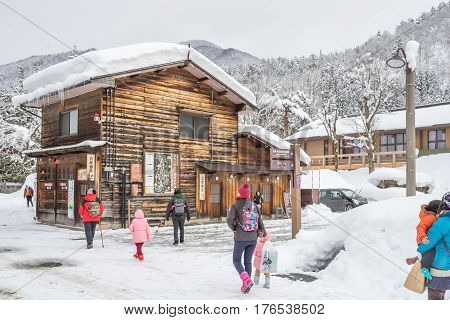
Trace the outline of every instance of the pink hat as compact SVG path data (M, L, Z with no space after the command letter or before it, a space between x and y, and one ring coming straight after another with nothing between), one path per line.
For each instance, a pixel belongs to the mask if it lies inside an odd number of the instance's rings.
M250 196L250 188L249 190L250 185L248 183L244 183L240 188L239 186L237 198L239 198L248 199Z

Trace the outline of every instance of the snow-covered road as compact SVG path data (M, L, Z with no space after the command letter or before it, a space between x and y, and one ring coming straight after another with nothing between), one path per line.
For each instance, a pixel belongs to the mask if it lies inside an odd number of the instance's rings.
M172 227L159 228L152 241L144 246L145 261L141 263L132 258L134 248L127 230L108 230L108 226L104 226L105 247L103 249L97 232L94 250L85 250L84 232L37 224L33 219L34 209L25 207L20 192L10 195L0 194L0 298L27 299L243 299L242 295L239 291L240 280L232 264L231 255L233 242L232 235L225 223L190 226L186 227L186 244L178 247L172 246ZM304 282L272 277L272 288L268 290L258 286L244 299L330 298L342 296L342 293L334 293L330 289ZM290 220L266 221L266 226L272 233L275 245L279 245L290 238ZM321 220L305 221L304 228L314 230L322 227L328 223ZM62 265L50 268L55 262ZM43 264L48 267L35 267Z

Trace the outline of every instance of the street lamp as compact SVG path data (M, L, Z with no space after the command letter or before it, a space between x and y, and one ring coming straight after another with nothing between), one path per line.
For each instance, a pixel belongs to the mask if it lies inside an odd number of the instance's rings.
M406 196L416 196L416 153L415 130L415 70L412 69L407 59L407 55L403 49L399 47L395 54L385 62L389 67L397 69L405 67L406 71L406 155L407 159L406 168ZM407 45L407 51L408 49L408 43Z

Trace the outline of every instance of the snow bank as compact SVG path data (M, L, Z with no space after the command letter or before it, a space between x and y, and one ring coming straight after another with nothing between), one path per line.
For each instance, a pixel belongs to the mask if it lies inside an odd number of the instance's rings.
M416 108L416 128L421 128L450 123L450 104L420 108ZM375 126L377 130L384 130L388 131L395 130L405 130L406 126L406 117L405 110L391 112L377 115ZM316 137L324 137L328 136L327 132L323 124L320 120L317 120L300 128L298 132L286 138L289 141L300 139ZM337 121L337 134L341 136L350 135L358 133L358 128L362 128L363 126L359 117L352 117L350 118L342 118Z
M376 202L354 209L342 215L334 221L332 225L325 229L317 231L300 231L296 238L279 247L280 272L311 272L329 264L324 270L314 273L320 279L313 283L317 286L325 286L332 285L360 298L367 299L383 299L416 298L422 297L411 293L402 287L404 281L410 268L405 264L404 258L416 255L415 229L421 204L426 203L432 199L429 195L399 199L394 199ZM316 208L317 213L325 217L331 216L326 207Z
M445 154L440 154L425 156L417 158L416 163L416 167L417 171L423 173L427 174L433 178L434 182L434 187L431 193L441 196L448 191L450 191L450 170L449 166L450 162L450 153L443 153Z
M408 65L409 68L414 72L417 65L417 56L419 47L419 43L413 40L411 40L406 44L405 48L406 58Z
M346 181L339 173L328 169L323 169L319 170L308 170L306 175L301 175L301 189L320 189L339 188L355 190L354 186Z
M368 182L376 186L378 185L380 181L385 180L392 180L397 181L398 185L406 185L406 167L401 167L399 168L379 168L370 174L367 179ZM416 186L421 187L429 187L430 190L433 190L434 186L434 182L432 177L425 173L418 171L416 173Z
M88 52L78 56L73 59L51 66L25 79L24 88L30 93L14 97L13 102L16 106L28 101L34 100L41 97L88 81L93 78L131 70L173 63L184 62L189 60L201 67L208 73L242 97L250 103L256 106L256 99L253 93L234 79L218 66L194 49L184 45L158 42L137 44L121 47Z

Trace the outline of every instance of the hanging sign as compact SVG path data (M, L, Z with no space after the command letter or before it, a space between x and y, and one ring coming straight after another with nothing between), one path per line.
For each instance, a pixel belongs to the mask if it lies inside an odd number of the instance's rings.
M87 169L78 169L77 178L78 180L85 181L87 180Z
M205 174L201 173L203 174L199 174L199 200L205 200L205 180L206 182Z
M87 177L89 181L94 181L95 179L95 155L93 154L87 154Z
M74 219L74 195L75 193L74 180L68 180L68 218L70 219Z

